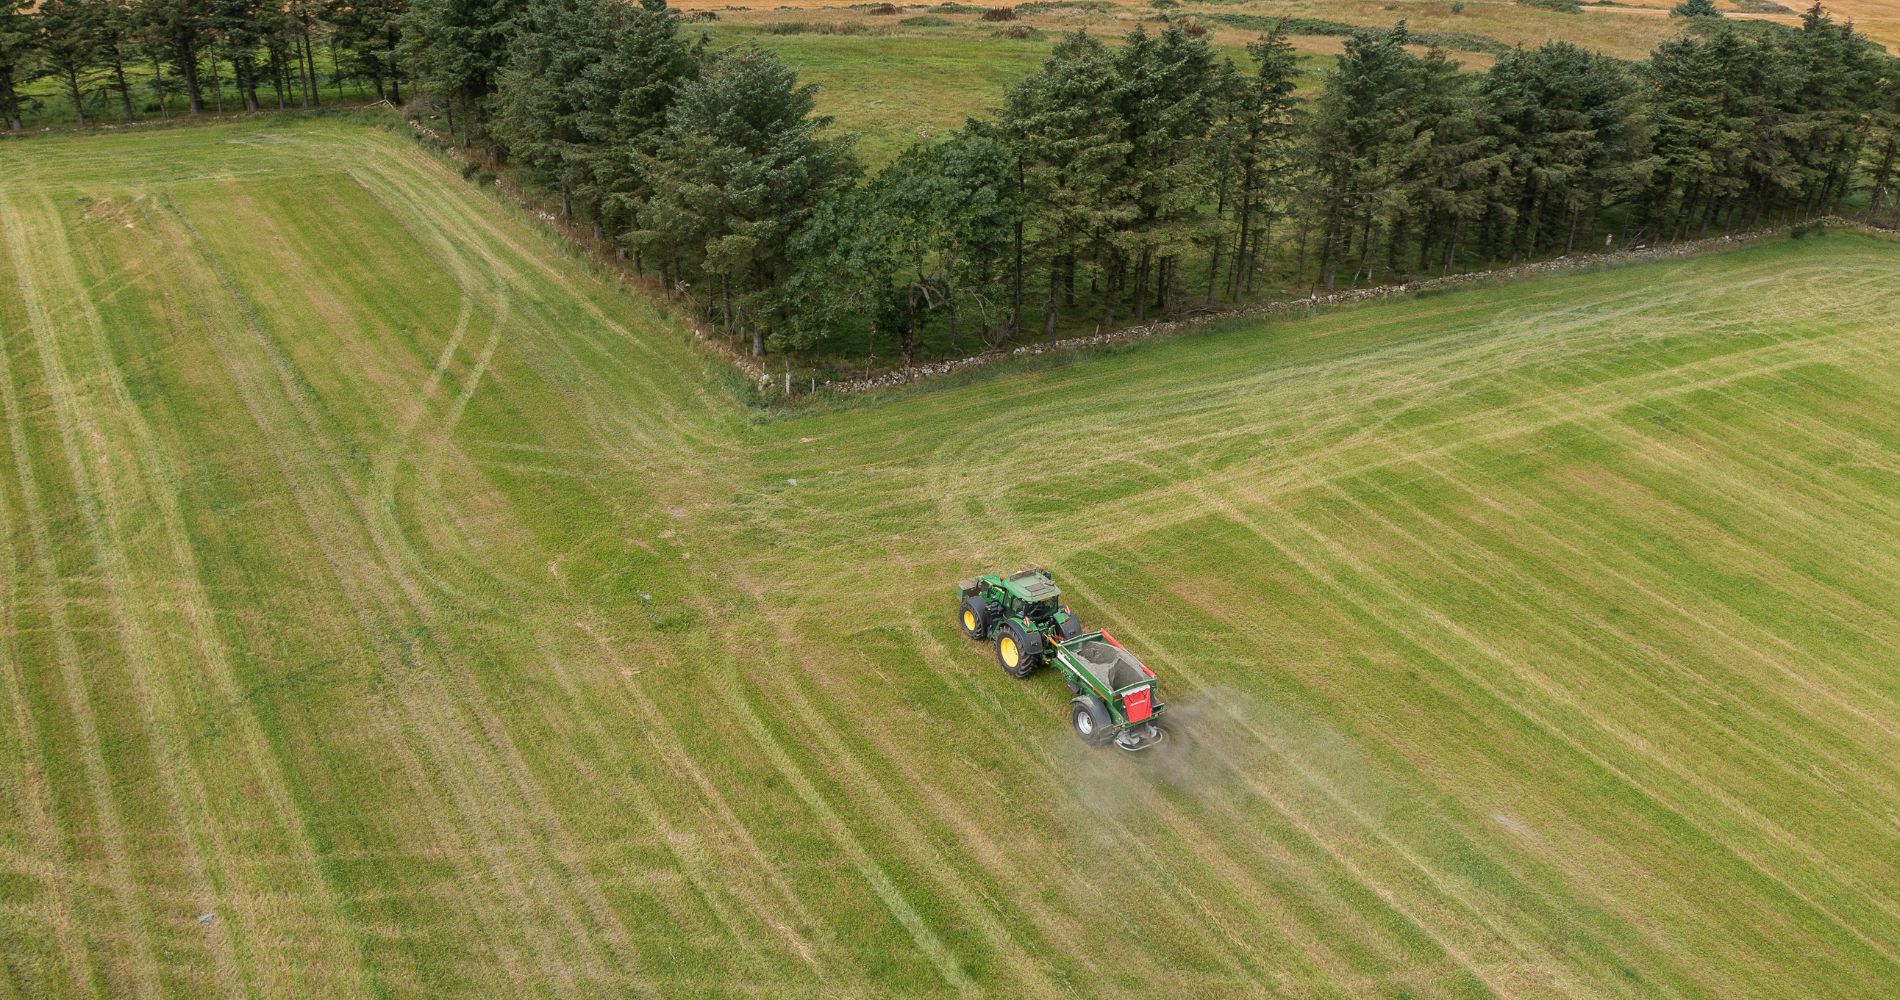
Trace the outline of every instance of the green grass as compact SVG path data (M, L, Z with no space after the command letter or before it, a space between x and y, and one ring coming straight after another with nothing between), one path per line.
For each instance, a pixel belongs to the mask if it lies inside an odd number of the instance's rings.
M867 36L812 34L780 35L736 25L715 27L714 43L723 46L752 41L774 50L799 72L801 81L819 85L819 112L833 116L839 129L859 135L857 153L870 168L886 164L913 143L960 128L968 116L984 116L1001 105L1008 86L1033 73L1048 54L1054 40L1011 40L972 30L910 29L916 33Z
M715 46L723 47L750 42L774 50L799 72L801 81L819 85L818 112L834 117L837 129L858 135L857 155L872 170L887 164L911 144L960 128L968 117L989 117L1003 104L1007 88L1036 71L1060 36L1053 26L1043 37L1018 40L996 36L996 26L968 20L946 27L907 27L886 16L802 21L788 12L779 12L785 19L757 24L714 24L709 30ZM1311 93L1331 59L1310 54L1302 59L1301 87ZM820 26L836 24L869 24L883 34L826 34ZM1216 45L1218 54L1250 69L1252 65L1242 43ZM812 26L806 33L784 33L786 24ZM1094 30L1118 33L1132 26L1109 24Z
M0 982L3 996L1240 996L1889 996L1900 971L1900 862L1896 574L1900 572L1900 245L1845 234L1216 331L779 420L737 406L682 329L408 140L346 120L309 118L0 144L0 652ZM1190 739L1171 756L1137 760L1086 749L1067 732L1058 678L1008 679L951 625L950 583L978 567L1047 564L1086 622L1109 628L1156 666Z

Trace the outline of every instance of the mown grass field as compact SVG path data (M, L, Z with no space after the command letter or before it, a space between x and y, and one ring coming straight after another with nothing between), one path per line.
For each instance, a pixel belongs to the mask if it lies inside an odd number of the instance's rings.
M1900 244L1846 234L1230 329L792 418L763 418L734 404L682 331L404 138L343 119L299 119L0 145L0 996L1325 996L1888 997L1900 981L1900 601ZM950 623L950 583L977 567L1047 564L1088 622L1111 629L1159 670L1190 740L1154 760L1087 750L1067 732L1059 678L1008 679Z

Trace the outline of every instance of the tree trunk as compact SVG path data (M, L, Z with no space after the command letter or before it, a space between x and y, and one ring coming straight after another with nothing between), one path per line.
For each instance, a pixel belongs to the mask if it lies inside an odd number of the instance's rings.
M204 105L201 82L198 75L196 47L186 46L183 50L181 63L184 72L189 114L193 116L201 115Z
M1044 337L1048 340L1054 340L1057 321L1057 312L1060 270L1057 257L1052 257L1049 264L1048 291L1045 306Z
M945 272L945 298L949 308L948 319L948 346L952 354L956 352L958 336L959 316L955 279L957 262L957 250L954 242L946 251Z
M399 41L396 29L393 25L386 29L386 39L391 54L389 68L391 95L392 104L401 105L403 101L402 93L400 87L400 69L395 60L395 54Z
M129 86L124 68L123 60L117 53L116 48L112 60L112 67L118 91L121 98L122 108L126 121L132 121L136 117L129 93Z
M1134 320L1138 325L1145 320L1149 277L1152 250L1144 246L1139 256L1136 271L1134 293Z
M334 33L327 39L327 46L331 57L333 82L335 86L339 101L343 95L343 85L342 74L337 71L339 65L336 47L336 39ZM453 131L453 125L451 120L451 131Z
M78 124L84 125L86 121L83 104L83 93L79 81L76 67L68 65L64 76L67 89L75 109Z
M18 131L23 130L23 122L17 92L13 81L12 74L9 72L0 76L0 113L3 113L9 130Z

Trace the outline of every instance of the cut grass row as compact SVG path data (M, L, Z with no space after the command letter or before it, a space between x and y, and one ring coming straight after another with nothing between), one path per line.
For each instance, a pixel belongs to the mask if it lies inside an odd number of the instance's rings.
M343 120L302 120L0 145L0 580L0 977L23 995L1165 995L1662 996L1885 995L1900 969L1895 883L1900 614L1880 583L1900 571L1895 245L1842 236L1251 325L792 419L758 419L715 390L683 333L404 139ZM1064 730L1057 679L1009 680L947 622L947 584L975 565L1049 564L1088 622L1107 626L1155 663L1192 739L1174 758L1145 762L1088 751Z

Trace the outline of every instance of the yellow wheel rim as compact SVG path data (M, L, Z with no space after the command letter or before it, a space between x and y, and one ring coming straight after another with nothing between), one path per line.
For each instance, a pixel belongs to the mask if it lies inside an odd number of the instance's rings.
M1019 650L1012 636L1003 636L999 642L999 649L1005 664L1011 667L1017 666L1019 659Z
M970 631L974 632L976 628L976 618L971 610L965 609L962 615L965 628Z

